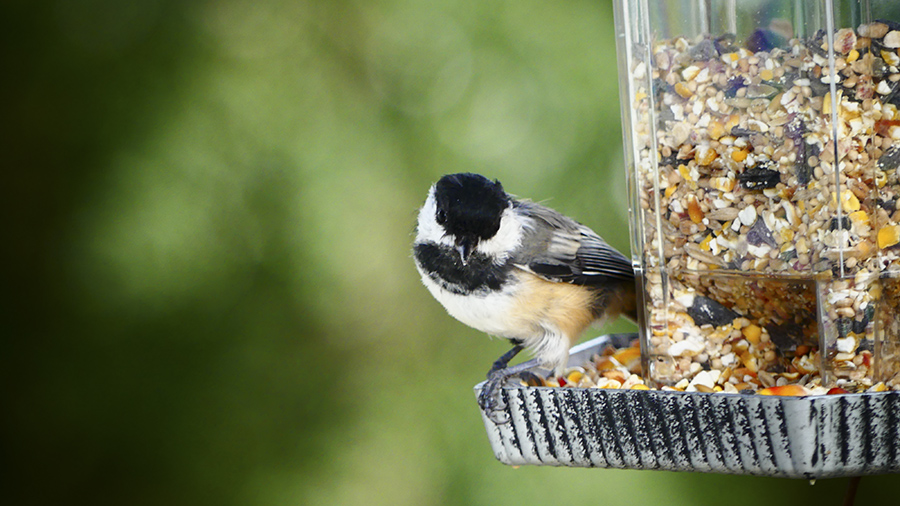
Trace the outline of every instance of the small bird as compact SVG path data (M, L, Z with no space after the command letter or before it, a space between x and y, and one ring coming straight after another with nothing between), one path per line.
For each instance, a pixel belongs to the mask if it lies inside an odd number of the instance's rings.
M510 340L514 347L494 362L478 400L481 407L489 412L503 409L498 389L510 376L507 363L523 349L528 349L543 366L558 373L566 366L570 348L589 325L614 319L621 314L637 322L636 284L632 263L589 228L545 206L507 194L499 182L471 172L444 176L430 188L427 198L418 215L413 256L424 285L452 316L467 325L485 333Z

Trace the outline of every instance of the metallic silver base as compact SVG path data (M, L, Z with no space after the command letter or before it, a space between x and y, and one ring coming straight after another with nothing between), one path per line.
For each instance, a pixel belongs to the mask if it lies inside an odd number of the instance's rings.
M688 471L811 479L900 472L900 392L792 397L713 393L505 386L501 393L508 423L497 424L482 412L488 437L497 459L508 465L538 465ZM602 336L573 348L569 364L580 365L615 339L626 342L636 335ZM475 386L476 397L483 383Z

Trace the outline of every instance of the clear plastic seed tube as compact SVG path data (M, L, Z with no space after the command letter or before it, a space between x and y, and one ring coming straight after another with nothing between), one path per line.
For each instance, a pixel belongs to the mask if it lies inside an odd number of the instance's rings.
M632 242L643 285L644 306L642 344L644 380L655 387L685 385L703 370L732 384L728 391L798 384L810 388L840 388L849 392L900 388L900 50L900 3L893 1L681 1L617 0L616 11L622 115L631 203Z

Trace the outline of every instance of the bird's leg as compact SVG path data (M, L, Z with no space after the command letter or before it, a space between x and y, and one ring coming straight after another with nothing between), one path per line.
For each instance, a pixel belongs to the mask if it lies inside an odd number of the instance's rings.
M501 370L507 368L510 361L521 352L525 348L521 340L511 340L514 346L509 350L498 358L493 364L487 375L489 379L496 373Z
M509 362L520 352L524 349L524 345L522 341L518 340L512 340L513 347L496 360L487 374L487 380L478 397L478 404L491 418L495 423L506 423L508 420L502 411L505 407L500 394L500 388L508 378L519 372L517 371L511 371L508 367Z

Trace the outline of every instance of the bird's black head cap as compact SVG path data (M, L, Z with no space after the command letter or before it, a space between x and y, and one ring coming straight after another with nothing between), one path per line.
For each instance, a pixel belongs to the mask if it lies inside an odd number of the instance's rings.
M502 213L509 206L510 198L503 189L499 181L492 181L481 175L468 173L446 175L437 182L435 188L435 197L437 206L436 219L447 232L459 238L468 238L483 240L493 237L499 229Z

